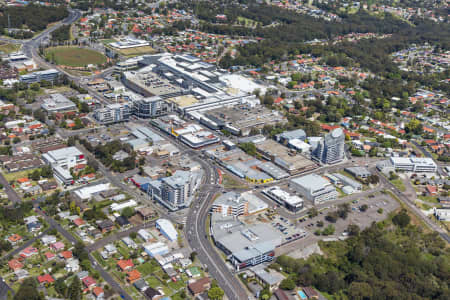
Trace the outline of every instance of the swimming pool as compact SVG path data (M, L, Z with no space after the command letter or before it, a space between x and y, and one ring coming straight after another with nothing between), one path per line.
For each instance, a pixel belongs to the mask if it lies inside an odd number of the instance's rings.
M298 293L299 297L302 299L307 299L307 297L303 291L299 290Z

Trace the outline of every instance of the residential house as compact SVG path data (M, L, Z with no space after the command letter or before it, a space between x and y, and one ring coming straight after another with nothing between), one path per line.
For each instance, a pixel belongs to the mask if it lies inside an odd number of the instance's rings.
M149 287L147 283L144 279L141 278L141 279L135 281L133 284L137 290L138 289L141 292L143 292Z
M136 269L127 272L127 280L129 283L133 283L141 278L141 273Z
M21 256L25 258L31 257L32 256L38 253L38 249L34 247L30 247L32 246L28 247L24 249L20 252L20 256Z
M13 245L15 245L21 241L22 239L22 237L20 235L16 234L12 234L12 235L8 237L8 241Z
M95 278L94 280L91 276L88 276L84 278L83 277L82 281L85 287L89 289L93 288L96 284Z
M111 220L107 219L98 223L98 228L102 231L100 232L104 233L110 232L114 228L114 224Z
M56 236L50 235L46 235L41 238L41 242L45 245L48 245L53 244L57 242Z
M39 284L50 284L54 282L55 281L53 277L49 274L44 274L46 275L42 275L37 277Z
M68 259L67 258L66 263L65 270L68 272L78 272L80 268L78 259L72 258Z
M65 246L64 243L60 242L56 242L52 244L51 243L50 248L53 249L55 251L59 251L63 249L64 249Z
M8 264L9 268L13 271L15 272L17 270L22 269L24 265L17 259L13 259L8 262Z
M97 299L103 299L104 297L104 291L101 287L97 286L93 288L92 292L93 294L96 298Z
M122 270L120 271L125 271L129 270L134 267L134 265L131 259L127 259L129 260L120 260L117 262L117 266Z
M28 277L29 277L29 272L23 269L19 269L14 272L14 273L16 277L16 278L19 282Z
M194 297L204 292L209 289L211 285L211 281L210 278L206 277L204 277L188 285L188 288Z
M150 287L148 287L145 291L144 293L146 297L146 298L151 300L155 299L160 296L161 296L161 293L157 290Z
M64 259L67 260L72 258L73 256L72 251L61 251L63 252L59 253L59 256Z

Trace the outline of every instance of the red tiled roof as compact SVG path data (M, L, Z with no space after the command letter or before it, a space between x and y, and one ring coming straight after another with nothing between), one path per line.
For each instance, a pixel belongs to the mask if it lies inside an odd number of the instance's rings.
M51 275L50 274L46 274L44 275L38 276L38 279L39 283L53 283L55 281Z

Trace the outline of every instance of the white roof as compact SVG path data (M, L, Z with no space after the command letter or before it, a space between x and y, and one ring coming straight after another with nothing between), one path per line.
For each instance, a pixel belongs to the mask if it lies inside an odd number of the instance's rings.
M156 222L157 227L167 235L170 240L176 240L178 236L178 233L172 223L172 222L166 219L158 219Z
M125 208L130 207L138 206L136 201L131 199L132 200L126 201L128 202L118 203L114 203L110 205L111 210L116 211L120 211Z
M82 155L83 153L75 147L71 146L73 147L67 147L51 151L47 152L47 154L53 158L55 160L62 160L68 158L66 157L77 156Z
M75 191L75 194L81 199L89 199L92 195L92 194L101 192L110 189L110 183L103 183L105 184L100 184L92 186L85 187L81 189Z

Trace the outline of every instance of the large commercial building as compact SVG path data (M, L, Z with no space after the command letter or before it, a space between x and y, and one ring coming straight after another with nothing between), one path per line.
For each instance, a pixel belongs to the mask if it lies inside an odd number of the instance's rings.
M271 161L286 171L291 175L302 173L316 168L318 166L309 159L302 155L278 143L273 140L267 140L256 144L256 148L259 153L265 158Z
M211 214L211 233L214 239L216 246L223 251L232 265L238 270L260 264L274 259L275 253L275 248L281 245L282 239L279 233L272 227L266 224L245 225L231 216L225 217L218 213Z
M60 112L76 110L77 106L73 102L63 95L61 94L52 94L46 99L43 102L40 107L49 113L56 112Z
M52 151L48 151L48 152L42 155L43 160L48 164L54 167L58 166L65 169L69 169L79 164L86 164L87 162L83 153L75 147L67 147Z
M231 105L226 107L220 107L215 109L211 109L201 113L200 112L190 113L188 114L199 120L199 122L214 130L220 130L224 129L236 135L248 136L252 129L256 129L264 127L266 125L272 125L286 123L287 121L283 114L276 110L271 110L256 104L253 102L247 102L249 103Z
M302 177L296 178L290 180L290 186L294 188L298 192L305 198L313 202L315 205L329 201L337 200L338 193L333 185L329 181L322 177L316 174L310 174Z
M94 113L94 117L99 123L104 124L109 124L127 121L129 120L131 113L131 109L128 103L116 103L107 105L103 108L97 109Z
M56 80L59 77L60 73L58 70L54 69L50 69L48 70L40 71L20 76L19 79L21 82L29 84L31 83L40 82L44 80L47 81L52 82Z
M345 134L341 128L338 128L325 135L324 139L321 139L313 151L313 156L320 161L325 164L331 164L339 162L343 160L345 156L344 149L345 151Z

